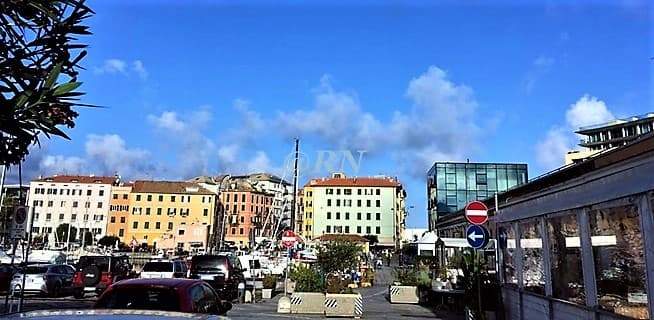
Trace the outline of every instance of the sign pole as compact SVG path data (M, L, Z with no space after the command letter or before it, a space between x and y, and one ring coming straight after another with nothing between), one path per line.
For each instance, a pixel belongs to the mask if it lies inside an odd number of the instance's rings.
M34 218L34 207L31 208L30 218L30 222L28 230L27 248L26 249L23 260L26 266L29 259L29 253L31 245L32 236L32 232L31 231L33 226ZM19 304L18 309L19 313L22 309L22 308L24 300L24 289L26 281L26 272L23 272L22 282L21 289Z

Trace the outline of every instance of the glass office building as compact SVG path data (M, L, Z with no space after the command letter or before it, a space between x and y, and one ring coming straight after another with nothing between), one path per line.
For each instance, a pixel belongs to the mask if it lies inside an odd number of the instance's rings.
M442 163L438 162L429 170L427 183L429 222L430 231L439 217L454 213L463 209L468 202L475 200L482 200L492 197L497 193L528 182L527 164L470 163Z

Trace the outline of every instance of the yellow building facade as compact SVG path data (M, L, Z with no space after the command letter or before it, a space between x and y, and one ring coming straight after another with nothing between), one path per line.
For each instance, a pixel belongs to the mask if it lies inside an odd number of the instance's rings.
M124 239L127 244L134 241L141 245L145 244L161 249L173 249L172 246L190 250L194 248L206 248L212 229L213 219L217 201L217 195L195 183L164 181L135 181L129 196L130 207ZM193 233L186 231L192 229Z
M303 189L303 215L304 213L303 219L304 223L303 224L303 229L300 235L309 240L314 239L313 226L313 188L306 185Z
M119 237L120 241L127 244L131 238L126 241L125 234L128 226L127 222L130 212L130 201L129 197L131 192L132 186L131 184L124 184L126 185L112 186L109 207L109 216L107 226L107 235Z

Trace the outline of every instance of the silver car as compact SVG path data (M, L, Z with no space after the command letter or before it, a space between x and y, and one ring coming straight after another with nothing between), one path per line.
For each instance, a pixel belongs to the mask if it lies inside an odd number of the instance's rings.
M13 290L15 295L19 295L23 282L23 272L25 275L25 293L36 293L56 297L65 294L73 294L73 278L75 270L72 266L63 264L37 264L26 266L20 269L15 273L10 285L10 290Z

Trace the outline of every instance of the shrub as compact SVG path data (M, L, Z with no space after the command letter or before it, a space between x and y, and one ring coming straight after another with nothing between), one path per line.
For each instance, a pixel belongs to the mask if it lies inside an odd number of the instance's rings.
M265 289L274 289L276 286L278 279L278 277L273 275L266 275L263 280L263 285Z
M313 268L302 265L297 265L299 266L294 267L290 275L291 279L296 282L295 292L322 292L324 289L324 284L321 275L315 270Z
M417 286L418 282L417 272L414 269L410 268L396 268L394 271L395 277L395 281L400 283L401 285L406 286Z
M336 242L328 243L319 249L318 256L318 264L323 272L327 274L335 272L340 272L357 268L359 255L362 251L362 247L356 243L343 241L341 242Z

